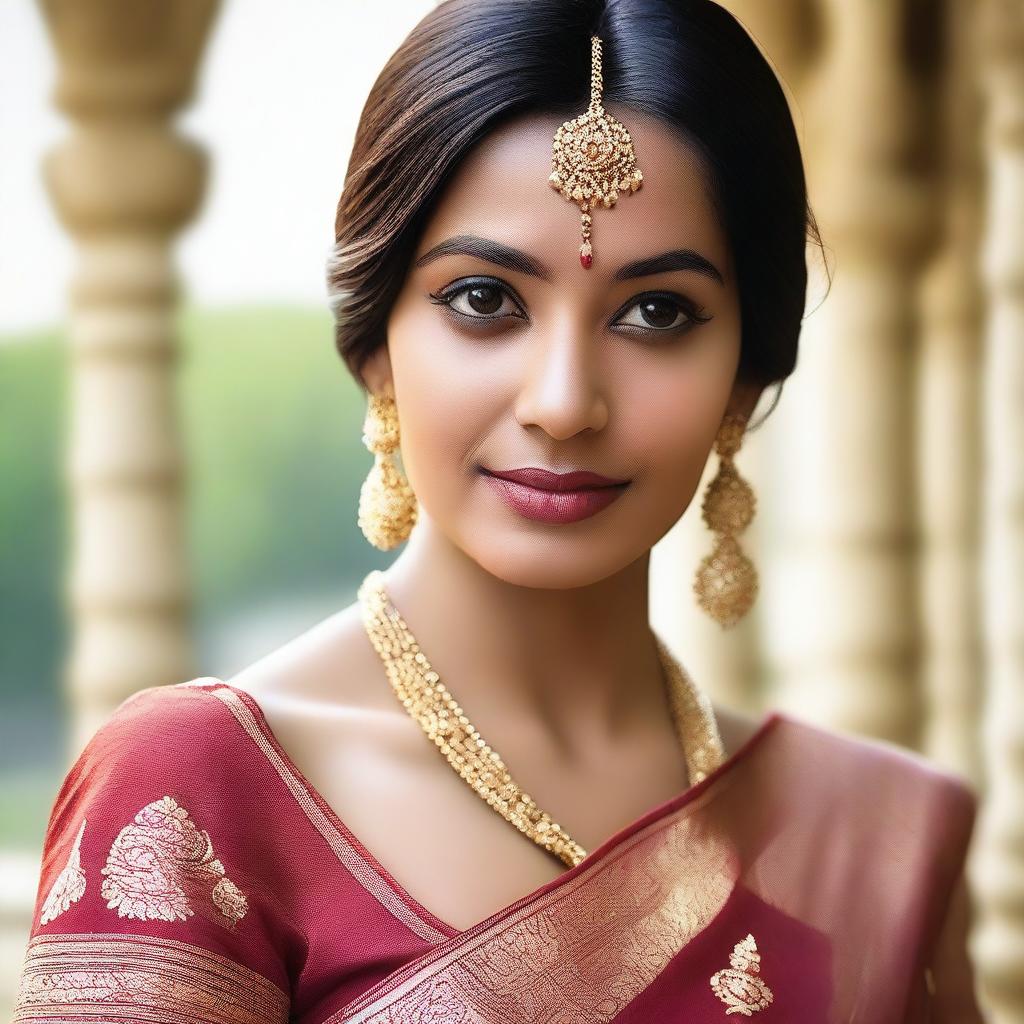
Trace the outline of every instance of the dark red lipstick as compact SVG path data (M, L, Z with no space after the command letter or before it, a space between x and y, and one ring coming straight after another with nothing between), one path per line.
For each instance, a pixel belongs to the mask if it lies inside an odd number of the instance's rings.
M606 507L621 495L630 481L612 478L589 471L575 471L564 473L556 473L536 467L527 467L510 470L491 470L481 466L481 472L492 484L511 507L526 518L548 523L570 523L586 518Z

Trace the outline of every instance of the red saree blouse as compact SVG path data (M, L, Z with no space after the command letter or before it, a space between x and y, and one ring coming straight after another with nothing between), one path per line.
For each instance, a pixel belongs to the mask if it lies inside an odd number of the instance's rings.
M126 700L92 738L60 787L46 832L40 881L14 1022L190 1022L194 1024L408 1024L568 1024L726 1021L734 1014L769 1024L891 1024L929 1020L926 968L971 836L977 798L961 780L892 745L841 736L775 711L714 773L617 832L563 874L466 931L450 926L412 898L339 819L279 746L255 700L244 691L210 677L140 691Z

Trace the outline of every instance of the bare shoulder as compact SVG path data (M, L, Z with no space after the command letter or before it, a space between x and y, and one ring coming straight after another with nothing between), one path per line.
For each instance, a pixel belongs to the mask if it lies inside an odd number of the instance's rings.
M365 633L359 603L354 603L324 619L223 682L249 693L260 707L272 733L307 779L345 819L365 828L375 802L390 794L409 792L410 786L402 773L426 759L421 731L396 700L379 656Z
M320 705L338 708L390 711L394 709L394 697L387 685L369 685L371 681L386 683L379 656L372 646L363 626L359 603L353 602L259 659L224 681L251 694L264 708L287 704L294 709L305 704L310 710Z

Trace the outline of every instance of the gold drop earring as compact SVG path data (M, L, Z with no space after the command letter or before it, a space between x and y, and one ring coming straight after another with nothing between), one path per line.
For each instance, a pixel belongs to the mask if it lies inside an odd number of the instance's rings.
M740 476L733 462L733 457L740 447L746 424L745 417L728 413L723 419L716 441L716 450L720 459L718 473L708 486L702 505L703 519L710 529L720 535L712 552L701 561L694 582L694 589L701 607L724 628L734 626L752 606L758 591L758 575L754 565L741 549L735 535L743 531L752 520L757 502L750 484Z
M358 524L367 540L380 550L389 550L406 539L417 519L418 505L414 492L395 461L395 453L399 444L399 424L395 399L390 396L370 393L363 428L362 442L375 456L374 463L361 487L358 510Z

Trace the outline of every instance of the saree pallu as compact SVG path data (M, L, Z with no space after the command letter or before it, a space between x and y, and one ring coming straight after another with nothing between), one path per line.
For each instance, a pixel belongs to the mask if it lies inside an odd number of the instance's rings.
M14 1022L190 1022L194 1024L604 1024L696 1024L750 1017L764 1024L922 1024L930 1019L928 969L972 833L977 797L962 780L895 746L835 734L776 711L764 718L753 736L708 777L623 828L558 877L469 929L454 928L420 904L342 822L280 746L252 696L219 680L208 677L141 691L126 700L92 738L61 785L47 828L39 887L14 1016Z

